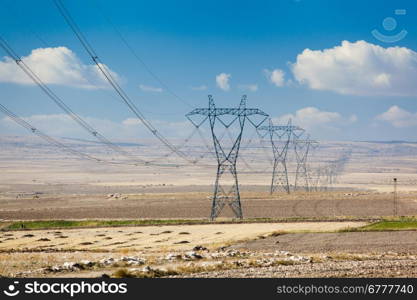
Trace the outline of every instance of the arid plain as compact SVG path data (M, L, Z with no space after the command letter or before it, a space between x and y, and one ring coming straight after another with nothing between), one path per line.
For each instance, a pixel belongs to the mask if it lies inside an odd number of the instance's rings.
M220 218L212 224L207 219L210 213L212 188L215 172L214 158L206 153L196 165L182 163L178 158L163 159L160 165L134 166L115 163L109 164L78 160L34 138L2 136L0 140L0 227L0 275L5 276L126 276L149 277L174 276L210 277L339 276L415 276L417 237L412 227L404 227L399 230L374 230L373 225L381 221L403 219L412 220L417 214L417 144L401 142L378 143L366 142L324 142L311 156L310 165L313 169L335 160L347 149L351 153L343 169L332 184L327 184L322 180L312 192L299 191L288 194L281 192L270 195L268 190L271 177L271 158L263 151L248 147L242 150L238 168L244 217L243 221L233 220L231 211L226 207ZM167 154L156 145L130 145L124 145L125 150L153 161ZM61 139L76 148L97 157L108 157L108 151L98 144L86 141ZM59 220L79 221L81 225L69 228L46 222ZM398 179L398 195L395 201L393 191L393 177ZM31 228L30 223L44 221L45 227ZM189 152L203 153L197 146ZM295 174L290 170L289 178L292 182Z

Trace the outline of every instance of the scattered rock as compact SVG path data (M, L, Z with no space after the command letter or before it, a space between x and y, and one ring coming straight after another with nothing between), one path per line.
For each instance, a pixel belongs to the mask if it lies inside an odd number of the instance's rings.
M145 266L141 271L145 273L151 272L154 270L149 266Z
M203 257L203 256L199 254L194 251L188 251L190 252L186 252L183 256L183 259L186 260L191 260L202 259Z
M232 249L230 249L226 251L226 255L229 257L233 257L242 256L242 253L240 251Z
M127 196L123 196L119 193L116 193L112 194L108 194L107 197L109 199L121 199L123 200L128 198Z
M23 238L27 238L34 237L34 235L32 234L26 234L21 237Z
M84 269L83 265L79 264L80 263L70 262L65 262L62 266L63 269L66 270L72 271L76 271Z
M193 250L196 251L204 251L209 250L207 248L200 245L198 245L194 247Z
M100 260L99 263L103 265L110 265L115 263L115 259L111 257L109 258L105 258Z
M119 260L122 261L129 265L142 265L146 263L146 261L145 259L134 256L124 256Z
M82 266L87 267L92 267L97 263L87 260L83 260L80 262Z
M41 238L36 241L38 241L47 242L45 241L50 241L50 239L46 238Z
M51 272L73 271L79 271L84 269L84 267L82 264L73 262L65 262L65 263L61 265L57 265L45 268L44 271Z
M169 253L165 256L165 260L169 260L169 261L182 259L182 255L181 254Z
M288 258L289 261L298 262L310 262L311 260L311 258L310 257L306 257L294 255L289 257Z
M191 242L184 240L182 241L176 242L173 244L186 244Z

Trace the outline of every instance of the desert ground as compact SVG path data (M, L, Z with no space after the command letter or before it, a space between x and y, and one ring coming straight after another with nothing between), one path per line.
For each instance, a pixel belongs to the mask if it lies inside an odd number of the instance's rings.
M270 196L271 164L267 152L242 148L242 159L238 164L241 199L244 217L242 221L234 220L230 209L226 207L216 222L208 223L216 163L210 153L194 165L185 164L177 158L169 156L156 145L124 145L125 149L153 162L165 155L164 164L139 166L81 161L34 138L0 136L0 275L16 277L96 277L100 276L125 277L317 277L389 276L393 277L416 276L417 235L414 227L397 230L366 230L367 226L391 218L414 218L417 214L417 144L401 142L378 143L368 142L323 142L320 150L311 154L311 169L337 159L347 148L352 152L342 170L331 184L322 182L309 192L302 189L289 194L279 191ZM146 225L57 227L49 226L32 229L24 224L49 220L146 220L150 222ZM77 149L99 157L106 157L110 154L100 145L88 141L61 139ZM289 181L294 182L294 165L289 161ZM172 224L154 225L153 220L173 220ZM398 179L396 200L393 191L393 177ZM190 149L198 154L202 149Z

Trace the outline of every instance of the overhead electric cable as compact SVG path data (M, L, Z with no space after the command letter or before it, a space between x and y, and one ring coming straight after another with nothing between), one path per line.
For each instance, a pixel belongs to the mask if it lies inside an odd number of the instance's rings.
M96 138L114 151L135 161L142 164L150 164L146 161L133 156L129 153L125 151L115 144L110 141L71 109L70 107L66 105L64 101L59 97L41 80L21 58L0 35L0 47L4 49L5 51L15 62L32 80L51 100L63 110L65 111L67 115L80 125L84 129Z
M125 165L138 166L138 164L132 163L113 161L111 161L93 156L74 149L70 146L66 145L41 131L31 124L23 119L0 103L0 111L10 118L12 120L32 133L38 136L46 141L51 144L69 153L82 158L85 159L97 162L115 165ZM174 165L164 164L159 166L166 166L164 167L173 166L178 166Z
M61 0L54 0L54 2L61 14L84 48L105 78L120 97L121 99L143 124L149 131L167 147L172 151L185 160L195 165L195 160L189 158L187 154L178 149L172 144L155 128L151 122L147 120L143 114L117 82L114 77L108 69L106 65L102 62L89 42L85 37L63 4Z
M194 107L173 91L144 61L130 44L124 36L119 29L110 18L105 14L104 9L100 7L99 3L95 2L95 6L98 7L98 10L122 42L133 56L151 76L170 94L175 98L184 104L194 109Z

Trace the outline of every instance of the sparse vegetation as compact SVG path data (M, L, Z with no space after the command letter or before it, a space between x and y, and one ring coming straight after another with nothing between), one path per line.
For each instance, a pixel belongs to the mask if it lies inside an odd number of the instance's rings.
M115 227L132 226L162 225L192 224L204 223L204 220L192 220L194 219L187 220L165 219L158 220L79 220L58 220L36 221L26 221L14 222L5 227L2 228L2 230L10 230L33 229L75 228Z
M211 221L207 219L150 219L128 220L50 220L28 221L9 222L0 227L2 231L13 230L25 230L48 229L88 228L109 227L141 226L164 225L187 225L210 224L225 224L248 223L263 223L286 222L306 222L329 221L352 221L356 220L361 221L365 221L370 220L365 218L345 217L330 218L324 217L319 218L317 217L312 218L310 217L297 217L293 218L262 218L234 219L220 219L215 221ZM186 234L185 232L180 234Z
M146 272L144 271L129 270L124 268L118 270L113 273L113 277L118 278L156 278L168 276L178 275L177 271L172 270L152 269Z
M400 218L389 218L361 227L342 230L342 232L365 231L384 231L407 230L417 230L417 217L402 217Z
M134 273L125 268L123 268L118 270L113 273L113 277L118 278L134 278L136 277Z

